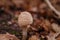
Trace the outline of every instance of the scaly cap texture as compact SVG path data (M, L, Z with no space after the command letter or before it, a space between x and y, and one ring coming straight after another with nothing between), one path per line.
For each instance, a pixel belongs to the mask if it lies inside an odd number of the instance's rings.
M19 26L25 26L29 25L33 23L33 18L31 14L29 12L25 11L23 13L22 11L18 18L18 22Z

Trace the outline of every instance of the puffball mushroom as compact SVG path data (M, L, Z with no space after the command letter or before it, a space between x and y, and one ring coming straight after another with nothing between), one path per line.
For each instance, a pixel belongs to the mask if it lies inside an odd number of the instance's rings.
M23 36L22 40L26 40L27 34L27 30L29 26L30 28L30 24L34 23L33 22L33 18L31 14L32 13L30 13L26 11L23 12L22 11L18 18L18 23L21 28L22 28L22 32Z

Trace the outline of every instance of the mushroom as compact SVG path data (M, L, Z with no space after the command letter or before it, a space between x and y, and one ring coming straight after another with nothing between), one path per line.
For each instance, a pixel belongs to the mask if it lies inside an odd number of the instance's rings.
M16 36L8 33L4 34L0 34L0 40L19 40Z
M33 18L31 14L29 12L25 11L23 13L22 11L18 18L18 23L19 25L22 29L22 33L23 37L22 40L26 40L27 34L27 29L31 26L29 25L33 23Z

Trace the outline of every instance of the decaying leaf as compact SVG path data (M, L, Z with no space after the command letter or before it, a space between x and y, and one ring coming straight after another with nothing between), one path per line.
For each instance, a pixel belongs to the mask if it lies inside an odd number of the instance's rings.
M0 40L20 40L14 35L12 35L8 33L6 34L0 34Z
M38 36L34 35L30 37L29 40L40 40L40 38Z

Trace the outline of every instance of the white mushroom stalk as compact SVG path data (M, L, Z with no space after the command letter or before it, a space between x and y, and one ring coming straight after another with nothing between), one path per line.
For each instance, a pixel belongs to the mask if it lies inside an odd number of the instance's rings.
M31 26L29 25L33 23L33 18L31 14L32 13L30 13L26 11L23 12L22 11L18 18L18 23L19 25L22 29L22 33L23 37L22 40L26 40L27 36L27 29Z
M49 0L45 0L45 1L51 9L52 10L57 14L60 19L60 11L56 10L53 6Z

